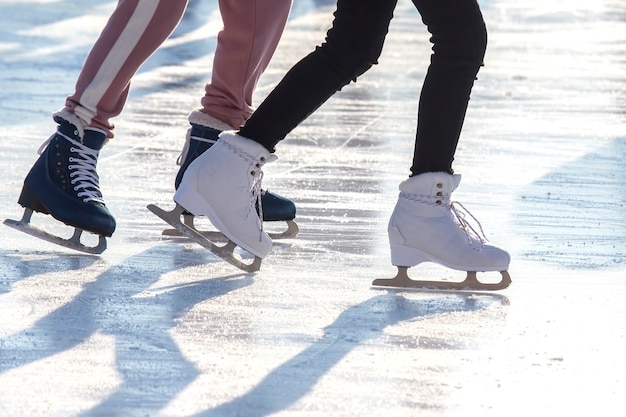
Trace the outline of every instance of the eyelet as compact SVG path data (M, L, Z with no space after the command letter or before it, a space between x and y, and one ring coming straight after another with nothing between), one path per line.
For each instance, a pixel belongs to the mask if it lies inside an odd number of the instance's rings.
M441 200L437 200L436 203L437 205L441 205L442 203L442 201Z
M250 173L253 177L254 175L255 177L256 173L255 171L251 171Z
M443 188L443 184L441 183L439 183L435 186L438 188Z
M437 192L436 196L437 194L437 196L441 196L444 194L441 192Z

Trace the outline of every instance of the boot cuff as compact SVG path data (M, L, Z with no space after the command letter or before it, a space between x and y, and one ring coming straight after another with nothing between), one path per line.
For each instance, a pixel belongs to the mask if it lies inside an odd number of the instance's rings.
M276 155L270 152L261 144L251 139L246 138L240 135L235 131L225 131L220 134L219 140L224 142L231 146L236 148L244 152L253 158L260 157L265 158L266 162L273 162L278 159Z
M76 115L70 111L66 108L62 108L52 114L53 118L55 122L60 123L59 119L68 123L69 123L75 127L78 133L78 136L81 142L83 140L85 132L85 128L88 124L84 122Z
M190 115L188 116L188 120L191 124L195 124L211 128L222 131L232 130L235 128L211 115L205 113L200 110L201 109L197 109L192 111Z
M408 179L400 183L399 188L401 192L410 193L415 193L429 195L436 195L441 192L449 194L453 192L458 186L461 180L461 175L456 174L454 175L443 172L428 172L408 178Z

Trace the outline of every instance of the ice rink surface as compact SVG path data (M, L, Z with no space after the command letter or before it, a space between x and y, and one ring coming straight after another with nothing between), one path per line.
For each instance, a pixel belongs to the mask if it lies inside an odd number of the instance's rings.
M257 274L244 274L197 245L184 240L160 237L165 224L145 208L150 202L171 209L176 159L183 145L189 111L197 106L210 72L216 34L221 24L214 0L191 0L187 14L172 38L147 62L135 79L127 109L116 121L117 137L102 151L98 169L105 198L119 225L103 256L90 256L66 250L2 226L0 232L0 416L335 416L623 416L626 390L626 264L626 4L619 0L481 0L490 40L485 65L476 82L454 169L464 177L453 199L460 201L480 220L490 240L512 252L512 287L495 294L476 294L377 289L369 286L373 278L393 276L385 226L411 162L418 96L430 54L428 35L410 1L400 0L380 64L338 94L278 146L278 161L266 167L264 187L296 201L301 232L296 239L277 241ZM16 203L24 176L36 158L38 146L55 130L50 115L71 91L84 57L116 3L110 1L0 0L0 175L0 218L19 218L23 211ZM291 66L321 41L332 17L332 1L298 0L278 51L257 92L258 104ZM465 274L422 265L409 271L414 278L459 280ZM34 224L67 236L72 232L43 215L34 215Z

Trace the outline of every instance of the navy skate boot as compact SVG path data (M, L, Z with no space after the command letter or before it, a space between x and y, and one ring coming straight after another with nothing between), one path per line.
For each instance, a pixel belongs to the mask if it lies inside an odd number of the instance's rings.
M300 230L294 220L296 216L296 208L294 203L290 200L277 194L265 190L261 190L261 205L264 222L277 222L286 221L288 230L278 233L267 232L269 236L274 239L287 238L295 237ZM176 163L181 166L175 180L175 188L178 188L189 165L199 156L217 142L221 130L208 127L197 124L191 123L191 127L188 131L185 145ZM196 230L193 221L193 215L187 212L183 214L184 223L188 226ZM177 230L167 229L162 234L173 236L178 235ZM209 237L215 238L219 236L214 232L200 232ZM261 211L257 203L257 212Z
M26 177L18 202L25 210L22 220L18 221L6 219L5 224L32 235L63 246L89 253L102 253L106 248L106 237L110 237L115 230L116 222L104 203L99 186L99 179L96 169L98 155L106 140L105 132L85 128L82 140L76 127L59 116L54 119L59 125L56 133L45 142L40 149L40 156ZM33 212L49 214L57 220L75 228L74 235L68 240L48 233L31 225L30 220ZM99 235L99 244L94 247L86 246L79 241L83 230Z

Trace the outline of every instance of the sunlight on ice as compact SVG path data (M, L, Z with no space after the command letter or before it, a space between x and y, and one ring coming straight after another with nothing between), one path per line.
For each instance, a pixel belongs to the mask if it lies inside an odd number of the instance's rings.
M122 382L119 374L116 370L115 345L115 337L97 333L72 348L8 370L0 373L0 413L4 410L12 410L10 415L32 416L76 415L82 411L93 409L110 395L118 390ZM3 346L3 359L7 361L11 351ZM28 398L24 397L24 387L28 387Z
M114 7L114 3L111 3L89 8L85 15L67 19L48 24L23 29L17 32L22 36L35 38L57 39L58 41L55 46L46 45L40 48L34 47L30 49L14 55L8 60L13 61L36 59L43 57L49 57L69 50L80 49L91 46L105 25L111 12ZM68 28L75 32L80 34L80 36L68 36Z
M385 227L411 156L419 88L429 57L428 36L410 2L400 2L381 63L326 104L288 138L277 162L267 167L265 183L297 201L301 233L294 241L277 242L258 275L241 274L193 244L162 238L163 226L144 209L153 199L172 204L174 166L186 128L187 103L197 104L212 55L211 48L194 48L203 42L212 45L219 25L217 13L197 19L165 44L137 77L127 111L119 117L118 135L100 159L106 193L120 226L98 263L2 228L3 256L0 272L0 356L0 414L34 416L90 414L160 416L218 415L227 408L284 416L456 416L601 415L612 416L621 410L626 364L623 358L624 279L623 162L624 124L623 23L604 15L615 2L564 0L481 0L490 33L487 61L476 83L455 168L465 179L456 196L482 221L488 238L512 251L512 286L503 293L488 296L371 289L372 278L393 276ZM61 62L48 92L39 73L27 79L23 74L57 52L76 48L82 58L103 22L100 9L88 9L82 22L71 19L40 27L20 28L20 48L7 41L0 48L11 62L12 88L1 129L7 139L0 152L5 159L2 207L5 217L19 212L16 202L23 178L51 124L49 115L69 92L80 62ZM256 104L270 91L291 64L321 41L332 16L328 7L310 14L299 9L326 2L295 0L298 16L257 92ZM466 274L427 264L411 269L411 276L454 280ZM65 38L62 25L77 23L85 39ZM55 41L45 50L33 41L49 32ZM38 90L37 113L31 114L33 89Z
M0 42L0 53L5 53L15 51L20 48L20 44L18 43L14 43Z

